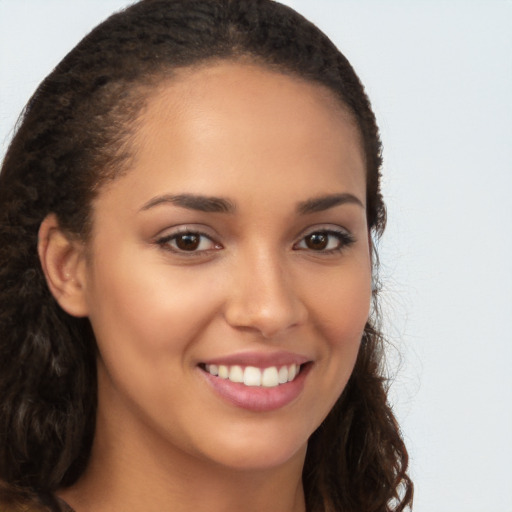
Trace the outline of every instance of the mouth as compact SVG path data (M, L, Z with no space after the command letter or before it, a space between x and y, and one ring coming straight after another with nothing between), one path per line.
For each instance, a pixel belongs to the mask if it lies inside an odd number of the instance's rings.
M211 375L220 379L228 380L233 383L242 384L248 387L256 387L271 388L280 386L294 381L308 363L298 364L294 363L287 365L280 365L263 367L234 365L208 364L202 364L198 365L202 370Z
M225 401L236 407L255 412L270 412L284 407L296 401L301 395L314 361L302 355L285 352L276 352L272 354L252 353L238 353L199 363L197 367L203 377L215 394Z

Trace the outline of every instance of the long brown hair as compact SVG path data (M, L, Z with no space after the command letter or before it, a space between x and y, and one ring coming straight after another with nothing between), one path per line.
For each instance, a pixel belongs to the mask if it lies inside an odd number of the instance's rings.
M57 305L46 285L36 252L38 227L48 213L55 212L63 229L86 240L90 229L90 203L103 184L124 172L130 159L129 142L146 99L160 80L171 78L175 69L213 60L243 59L329 87L351 113L359 128L365 152L367 177L367 221L375 245L385 226L385 209L380 190L381 145L375 118L364 89L348 61L319 29L288 7L270 0L143 0L106 20L83 39L42 83L29 102L3 163L0 179L0 461L1 493L21 502L36 504L35 496L49 495L60 487L74 484L86 466L94 433L96 398L95 340L88 320L70 317ZM407 474L407 452L387 399L386 381L382 373L382 342L377 315L377 257L374 253L374 312L367 324L353 374L337 404L309 441L303 476L308 512L400 512L412 503L412 484Z

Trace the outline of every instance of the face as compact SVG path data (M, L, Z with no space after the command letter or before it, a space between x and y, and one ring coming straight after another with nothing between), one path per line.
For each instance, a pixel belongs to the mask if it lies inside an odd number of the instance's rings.
M121 436L134 432L172 454L240 469L274 467L303 456L308 437L319 426L343 390L353 368L370 305L371 264L365 210L365 172L360 140L353 121L329 91L322 87L251 65L226 62L186 71L158 89L150 99L133 144L133 161L127 173L103 188L93 206L93 230L85 266L84 298L99 348L99 429L105 427Z

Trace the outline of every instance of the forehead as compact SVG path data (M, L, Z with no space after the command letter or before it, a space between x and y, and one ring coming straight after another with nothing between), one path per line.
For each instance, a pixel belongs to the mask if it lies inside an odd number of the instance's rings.
M218 60L176 70L171 78L163 81L150 93L145 119L147 123L151 123L151 116L156 113L161 117L166 113L175 118L180 114L190 115L196 106L197 111L210 107L224 111L241 118L246 117L248 124L256 110L258 114L263 113L262 106L267 107L267 111L275 114L295 103L297 120L301 121L304 116L322 110L330 122L336 123L342 121L352 124L355 130L359 131L354 115L333 91L326 86L314 81L307 80L291 72L273 69L255 62L240 60Z
M149 96L131 143L133 155L129 172L127 189L156 194L163 192L159 188L168 188L178 192L206 193L219 196L242 193L241 182L248 192L257 189L270 198L273 190L285 184L290 197L304 196L306 189L319 188L309 192L321 194L348 189L357 193L364 204L365 175L363 151L358 128L352 116L332 92L324 86L253 64L227 61L179 70L172 78L161 82Z

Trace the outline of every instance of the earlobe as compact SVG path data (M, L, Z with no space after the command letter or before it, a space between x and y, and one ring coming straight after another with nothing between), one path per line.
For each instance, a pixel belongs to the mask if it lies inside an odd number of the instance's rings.
M38 243L38 253L42 268L49 288L52 294L62 308L71 315L79 317L87 316L88 311L85 293L86 289L86 282L84 248L82 243L73 239L60 228L58 220L55 214L49 214L42 222L39 230Z

